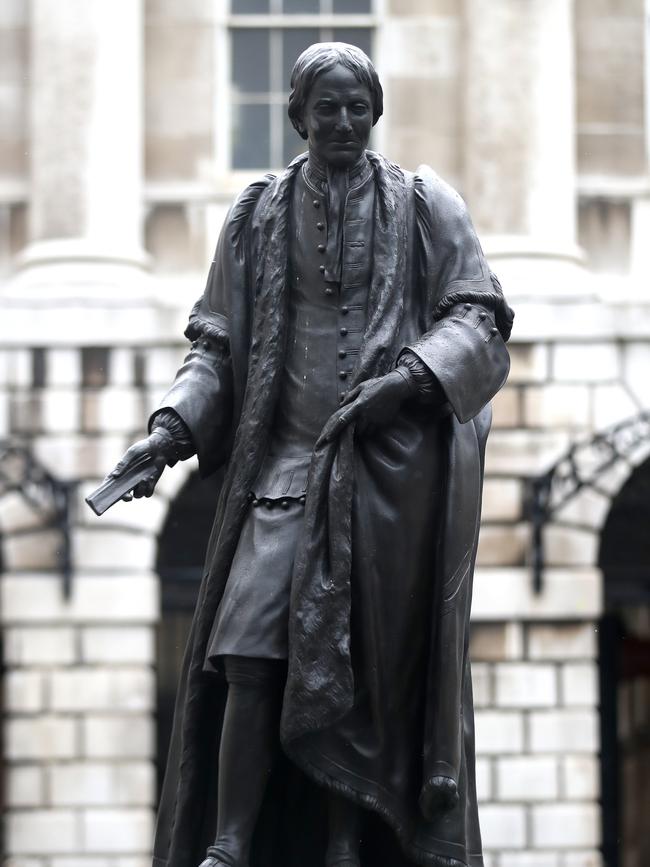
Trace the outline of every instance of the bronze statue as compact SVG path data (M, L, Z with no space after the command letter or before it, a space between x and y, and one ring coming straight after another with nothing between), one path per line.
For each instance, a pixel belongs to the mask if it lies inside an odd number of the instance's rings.
M278 176L267 175L240 194L225 221L204 293L192 311L186 333L192 348L150 426L150 437L132 446L107 480L109 487L144 465L133 495L150 496L164 466L197 453L202 475L226 467L178 696L171 750L159 814L154 863L160 867L222 867L395 867L415 864L455 867L483 865L474 778L473 712L467 644L472 575L478 536L484 448L491 417L489 402L506 380L512 313L489 269L461 198L426 166L413 175L366 148L372 127L382 114L382 90L372 62L358 48L340 43L314 44L299 57L292 73L288 115L309 149Z

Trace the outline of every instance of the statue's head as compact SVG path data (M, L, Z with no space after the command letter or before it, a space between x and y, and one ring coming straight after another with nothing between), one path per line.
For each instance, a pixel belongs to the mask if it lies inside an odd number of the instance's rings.
M341 167L352 165L366 148L371 130L383 112L383 92L374 66L365 53L355 46L343 43L318 43L309 47L299 56L292 71L288 113L291 122L303 139L308 140L310 149L323 161Z

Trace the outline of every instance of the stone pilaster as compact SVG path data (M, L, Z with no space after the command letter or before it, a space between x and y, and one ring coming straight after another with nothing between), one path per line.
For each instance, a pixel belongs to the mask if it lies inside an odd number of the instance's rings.
M18 259L19 271L3 293L11 297L78 297L94 291L96 297L147 295L147 281L142 277L147 258L141 246L142 167L142 4L132 0L73 0L63 5L52 0L32 0L30 12L29 199L29 243Z
M524 4L516 0L467 0L465 25L464 190L474 219L488 252L501 274L507 273L510 293L575 295L584 293L576 267L582 257L575 243L576 222L575 181L575 129L572 0L533 0ZM526 267L534 259L535 268Z

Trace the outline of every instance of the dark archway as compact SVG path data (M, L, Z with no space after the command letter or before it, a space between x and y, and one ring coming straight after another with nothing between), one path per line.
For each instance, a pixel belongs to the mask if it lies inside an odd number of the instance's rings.
M600 635L603 833L604 860L608 867L624 867L628 864L650 864L650 830L645 813L650 802L650 458L636 469L612 502L611 509L602 531L599 561L604 576L605 610Z
M201 579L206 548L222 480L222 473L217 473L203 481L195 471L188 479L171 505L161 532L156 566L160 578L161 598L161 617L157 634L157 754L158 786L160 791L167 757L177 685L183 654Z

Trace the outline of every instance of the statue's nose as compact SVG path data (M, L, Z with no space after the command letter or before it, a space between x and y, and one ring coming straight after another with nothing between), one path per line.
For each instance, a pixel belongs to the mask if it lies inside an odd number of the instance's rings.
M337 127L341 130L350 130L351 126L347 110L344 106L340 111L337 122Z

